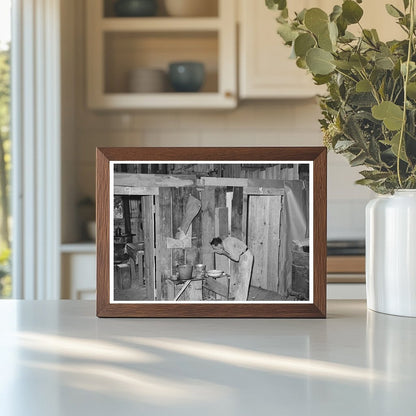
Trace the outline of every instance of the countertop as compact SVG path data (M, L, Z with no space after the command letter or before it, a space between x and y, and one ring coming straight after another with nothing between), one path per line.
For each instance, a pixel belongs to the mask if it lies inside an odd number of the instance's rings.
M123 415L219 415L401 415L416 415L416 319L391 316L368 311L363 301L329 301L327 320L201 319L99 319L95 317L95 303L87 301L0 301L0 415L8 416Z

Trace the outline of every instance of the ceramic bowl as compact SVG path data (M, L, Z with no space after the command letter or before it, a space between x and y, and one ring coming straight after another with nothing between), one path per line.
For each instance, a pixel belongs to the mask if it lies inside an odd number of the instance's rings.
M175 91L180 92L196 92L200 90L204 82L205 78L205 69L204 64L200 62L195 62L185 61L183 62L174 62L169 65L169 79L172 86Z
M114 5L114 9L116 16L123 17L147 17L156 15L157 9L157 4L156 0L118 0Z
M167 75L165 71L160 69L144 68L137 68L130 71L128 78L128 91L132 93L161 93L167 91Z
M220 277L223 273L223 271L221 270L210 270L206 272L209 277L216 278Z

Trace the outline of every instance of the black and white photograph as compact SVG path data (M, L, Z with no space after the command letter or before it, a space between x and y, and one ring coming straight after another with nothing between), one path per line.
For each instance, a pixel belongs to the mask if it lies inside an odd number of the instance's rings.
M311 263L312 255L310 222L312 217L311 191L312 163L291 161L277 162L177 162L149 163L112 161L110 168L110 303L173 302L241 302L312 303L313 277Z

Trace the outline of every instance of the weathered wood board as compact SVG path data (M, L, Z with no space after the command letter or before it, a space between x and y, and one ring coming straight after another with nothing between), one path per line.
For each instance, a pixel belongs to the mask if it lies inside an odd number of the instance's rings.
M114 173L114 186L119 187L185 187L194 186L196 183L196 176L192 175L178 175L142 174Z
M223 238L227 237L228 233L228 210L226 206L226 187L215 187L215 207L214 222L215 236ZM228 274L230 273L230 259L223 255L215 254L215 269L223 271Z
M237 187L244 187L248 186L248 179L244 178L231 178L223 177L225 178L211 177L202 177L200 180L200 185L203 186L228 187L226 186Z
M156 275L156 288L157 300L162 300L162 289L164 285L164 281L172 272L171 267L172 263L171 256L172 255L171 250L167 248L167 237L171 235L172 231L172 213L171 192L171 188L160 188L159 196L155 196L156 202L156 244L157 252Z
M153 201L153 196L143 196L142 200L143 220L144 251L144 263L143 267L144 271L144 279L146 287L147 297L148 300L154 300L155 296L155 248L154 224Z
M254 257L254 262L252 280L252 285L258 287L269 290L277 291L278 284L280 221L282 205L281 196L256 196L249 196L248 223L248 246Z
M185 202L186 192L187 188L171 188L170 193L171 191L172 217L172 227L168 236L167 237L174 238L178 228L181 224L183 217ZM178 265L185 264L185 252L184 248L173 248L172 251L172 263L171 267L172 271L176 271ZM191 243L191 241L188 242Z
M202 191L201 195L201 199L202 205L201 209L202 219L201 217L202 225L202 242L201 253L202 263L206 265L207 270L214 268L214 254L212 249L210 243L215 236L215 187L205 187Z

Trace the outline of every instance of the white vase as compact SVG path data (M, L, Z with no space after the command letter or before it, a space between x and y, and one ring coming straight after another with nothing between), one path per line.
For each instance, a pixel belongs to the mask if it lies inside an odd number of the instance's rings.
M368 308L378 312L403 316L416 317L416 190L397 190L393 196L381 196L369 202L366 208L366 276L367 304Z

